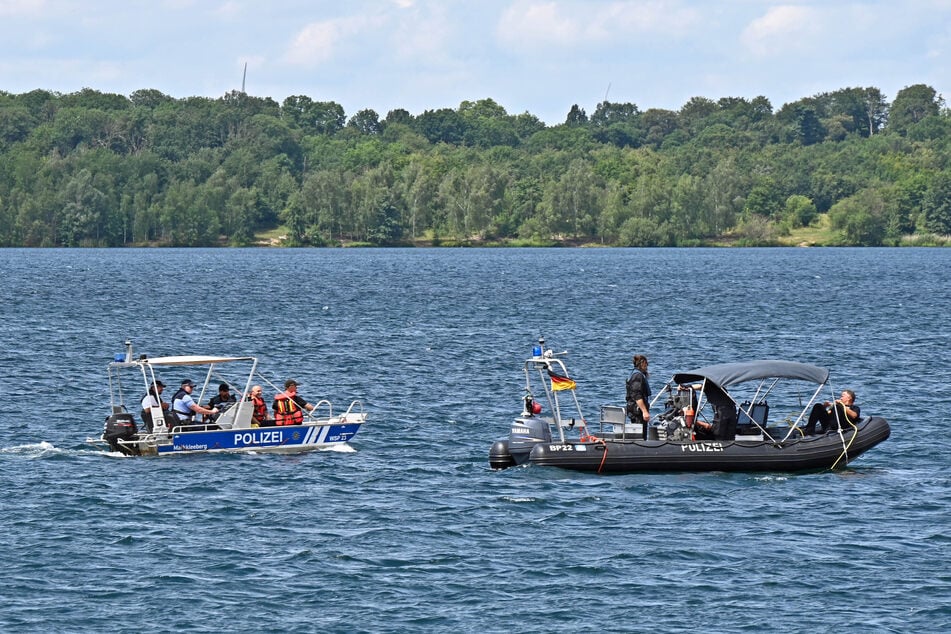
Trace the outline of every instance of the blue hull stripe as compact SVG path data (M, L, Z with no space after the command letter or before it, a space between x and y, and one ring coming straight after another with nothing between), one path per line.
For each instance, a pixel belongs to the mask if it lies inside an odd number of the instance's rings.
M160 445L157 449L160 454L217 451L235 451L282 447L315 448L322 445L344 443L349 441L357 432L362 424L348 424L309 426L292 426L182 433L173 435L171 445Z

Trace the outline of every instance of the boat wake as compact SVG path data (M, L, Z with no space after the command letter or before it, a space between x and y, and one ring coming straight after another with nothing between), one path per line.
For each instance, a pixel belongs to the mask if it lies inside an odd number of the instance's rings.
M319 448L318 451L327 452L350 453L356 453L357 450L348 444L337 444Z
M79 449L65 449L59 448L47 441L42 441L38 443L32 443L0 448L0 455L15 456L21 456L27 458L43 458L62 455L101 455L103 452L95 450Z

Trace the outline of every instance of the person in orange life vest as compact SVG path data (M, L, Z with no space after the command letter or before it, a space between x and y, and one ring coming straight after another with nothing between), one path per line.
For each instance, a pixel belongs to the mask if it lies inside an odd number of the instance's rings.
M252 420L251 427L257 427L273 425L273 421L267 421L267 415L268 411L267 406L263 398L263 388L259 385L254 385L251 389L248 398L253 403Z
M297 394L298 383L290 378L285 383L285 391L276 396L272 405L275 416L276 425L280 426L285 425L295 425L302 424L303 420L303 410L312 411L315 407Z

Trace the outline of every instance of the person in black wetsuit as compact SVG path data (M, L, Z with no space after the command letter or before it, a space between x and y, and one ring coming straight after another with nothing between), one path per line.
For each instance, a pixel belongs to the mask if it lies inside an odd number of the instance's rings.
M651 392L648 382L648 359L643 355L634 355L632 359L635 368L626 383L626 404L627 414L633 424L641 424L643 432L643 438L647 440L647 426L650 419L649 409Z
M849 425L857 422L860 417L860 406L855 404L856 397L854 391L846 389L842 391L840 398L833 403L827 402L815 404L811 410L807 424L803 429L804 435L812 435L816 433L817 424L821 423L823 433L836 430L841 426L843 430L848 429Z

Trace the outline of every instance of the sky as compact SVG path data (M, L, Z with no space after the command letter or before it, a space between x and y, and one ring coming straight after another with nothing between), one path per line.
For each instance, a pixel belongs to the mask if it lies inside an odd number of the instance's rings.
M154 89L178 99L193 96L217 98L235 89L279 102L294 94L341 104L347 116L371 108L382 118L399 107L415 115L439 108L458 108L461 102L492 98L510 114L529 112L550 125L562 123L575 103L591 115L601 101L635 103L641 111L651 108L678 110L693 97L767 97L775 110L798 99L850 87L877 87L890 102L903 87L924 83L951 99L951 0L150 0L0 0L0 91L16 94L42 89L66 94L86 88L128 96L138 89Z

